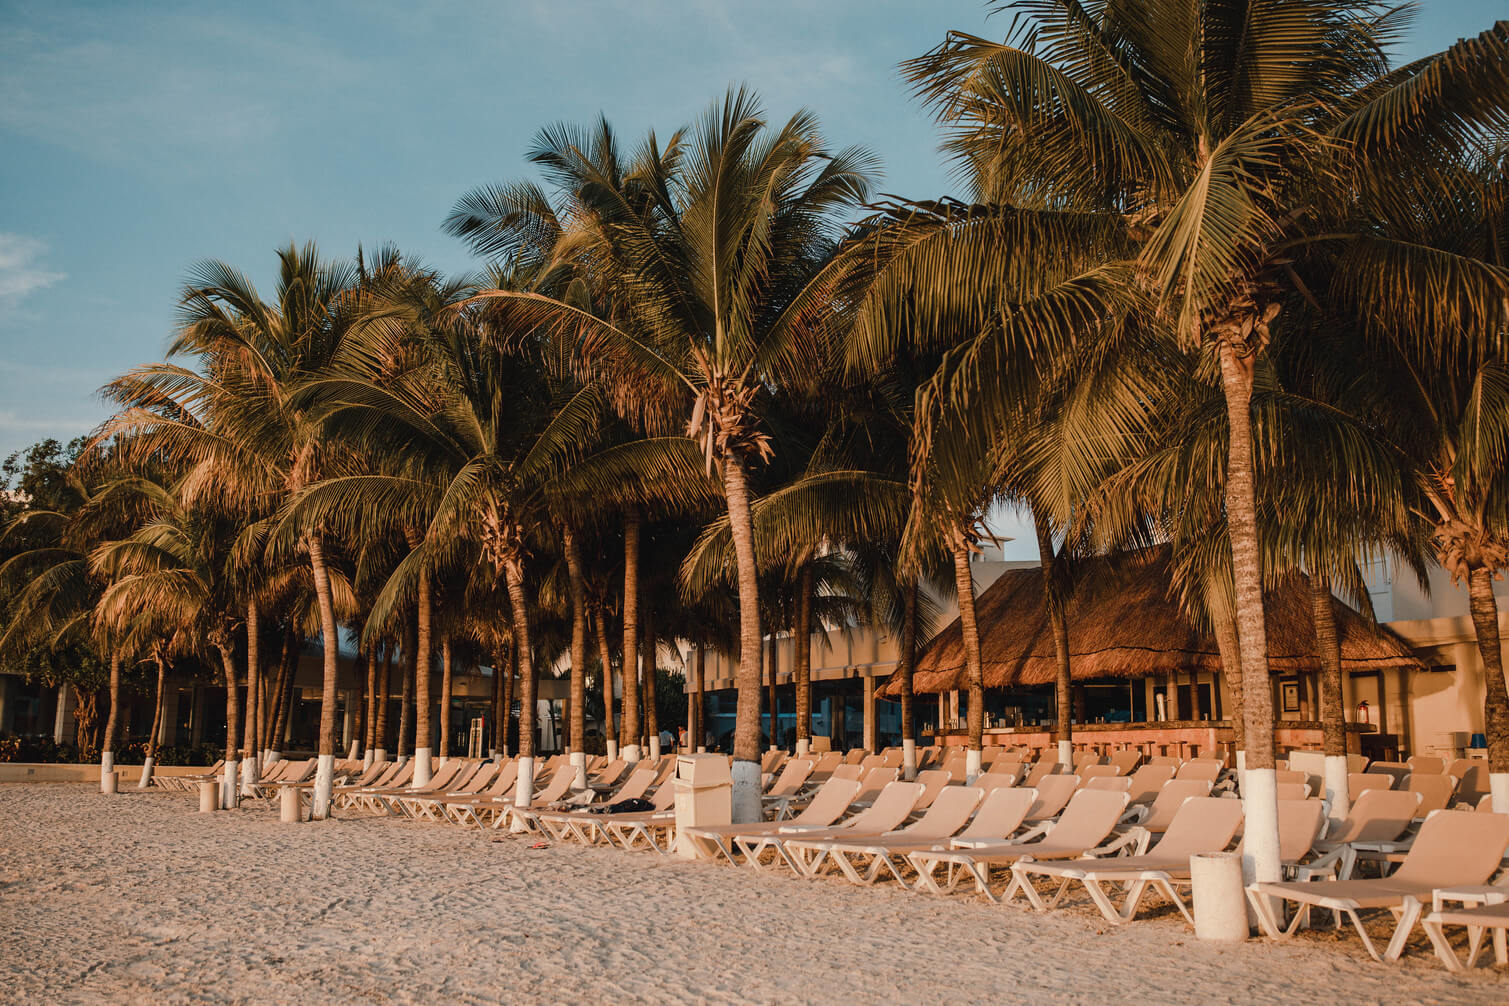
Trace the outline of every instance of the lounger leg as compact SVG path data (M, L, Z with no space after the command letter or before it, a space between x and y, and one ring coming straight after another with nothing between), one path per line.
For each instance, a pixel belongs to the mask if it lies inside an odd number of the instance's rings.
M1048 900L1044 906L1043 910L1056 908L1061 902L1064 896L1072 885L1072 879L1065 878L1060 881L1059 885L1052 898Z
M1277 940L1285 938L1289 935L1279 923L1274 906L1279 900L1261 893L1253 887L1247 887L1246 892L1250 904L1259 921L1260 927L1269 938Z
M921 891L925 890L935 894L942 894L934 876L934 872L940 863L934 858L924 858L916 855L907 857L917 875L911 886L914 891Z
M864 886L864 880L856 870L850 858L851 853L831 852L829 857L839 868L846 878L856 885Z
M1178 909L1190 925L1194 926L1194 920L1184 901L1179 895L1173 883L1160 878L1154 881L1154 886L1160 890Z
M1360 937L1364 947L1372 959L1381 963L1384 959L1378 952L1366 931L1355 909L1343 909L1353 924Z
M1395 931L1386 951L1386 959L1392 961L1400 959L1405 951L1408 939L1421 916L1423 907L1420 900L1406 896Z
M1438 958L1449 971L1460 972L1465 969L1445 935L1442 923L1426 918L1421 923L1433 947ZM1470 954L1466 967L1471 967L1475 961L1475 954Z
M1009 872L1011 877L1007 888L1001 898L1002 904L1010 904L1015 898L1017 893L1021 892L1031 906L1040 910L1041 902L1027 877L1014 867Z
M1113 924L1119 925L1122 920L1117 910L1097 880L1086 878L1082 881L1093 902L1107 920Z

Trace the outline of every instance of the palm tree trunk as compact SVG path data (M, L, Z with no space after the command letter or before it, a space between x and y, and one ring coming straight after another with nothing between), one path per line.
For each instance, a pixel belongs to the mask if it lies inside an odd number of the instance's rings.
M1342 694L1342 675L1341 652L1329 577L1323 573L1312 572L1309 578L1316 643L1316 655L1320 663L1320 710L1323 736L1324 782L1331 805L1331 816L1337 820L1345 819L1350 810L1345 720Z
M426 565L420 569L418 588L417 645L413 658L415 669L415 728L413 785L418 786L427 785L432 775L432 747L433 743L431 661L433 608L432 585L430 571Z
M112 788L106 783L105 778L114 772L114 752L117 745L121 718L119 714L121 691L121 658L117 652L112 652L110 662L109 710L105 726L105 732L100 754L101 792L113 792Z
M1209 612L1221 661L1222 671L1226 678L1231 701L1228 717L1233 730L1233 743L1241 768L1245 768L1244 731L1240 647L1234 620L1223 602L1209 604Z
M950 545L954 563L955 580L965 656L968 690L967 726L968 730L968 749L966 757L966 785L981 773L984 723L983 694L983 671L975 607L975 596L969 550L961 531L956 531Z
M380 699L378 679L379 668L381 659L375 643L367 648L367 672L364 692L366 697L362 729L362 743L364 754L364 771L372 766L377 759L376 749L380 744L377 731L377 710Z
M594 617L602 679L602 687L604 711L604 733L606 754L610 761L618 758L619 746L614 699L613 672L607 627L607 614L604 605L598 605L595 611Z
M520 685L519 766L516 788L516 805L528 808L532 796L535 753L536 688L527 604L524 588L522 561L516 556L511 556L504 561L504 571L512 609L515 647L519 670ZM516 827L523 828L521 823L516 822Z
M738 823L762 821L759 728L762 640L757 572L747 476L743 457L730 453L723 460L725 496L736 560L740 626L739 664L736 674L737 700L733 752L733 822Z
M903 621L898 660L900 676L900 697L904 779L914 781L917 771L915 704L914 681L918 619L918 582L914 579L902 585L903 597Z
M1493 810L1498 813L1509 813L1509 690L1505 683L1502 644L1499 636L1497 603L1493 591L1494 570L1482 567L1471 569L1469 573L1469 592L1470 608L1485 676L1485 712L1484 719Z
M405 762L411 755L413 748L417 638L416 622L405 617L401 665L402 681L399 728L396 749L399 762Z
M228 642L221 642L218 647L221 655L223 675L226 687L226 709L227 731L224 754L224 766L221 787L221 809L234 809L238 802L238 775L237 744L239 732L239 716L237 675L234 664L232 648Z
M320 618L322 642L323 675L317 770L311 804L311 820L323 820L329 817L333 790L337 724L336 711L338 680L338 628L334 610L333 595L322 541L317 534L309 534L307 541Z
M441 640L441 654L442 668L441 691L439 709L439 739L438 744L440 761L443 766L448 759L450 743L453 687L452 646L449 635L443 634Z
M386 641L382 647L382 663L377 674L377 714L373 719L373 745L378 749L373 755L374 762L386 762L388 758L388 703L392 690L392 653L398 646L391 641Z
M286 630L280 679L281 683L277 714L269 745L269 759L280 757L288 730L294 691L296 687L298 666L302 641L294 624L290 622Z
M163 723L166 715L165 708L165 681L168 661L159 650L156 656L157 672L153 722L147 745L141 777L138 784L138 789L147 789L151 785L157 752L163 730Z
M1265 613L1256 513L1251 403L1255 357L1240 356L1230 341L1222 341L1219 351L1229 430L1225 498L1234 587L1235 612L1243 679L1243 710L1247 756L1244 778L1244 868L1252 880L1275 883L1282 879L1278 832L1273 707L1267 655Z
M658 759L661 754L657 700L657 644L653 621L653 610L647 606L642 615L643 637L644 687L643 691L646 735L651 756Z
M492 655L493 667L491 704L492 716L491 750L490 755L495 758L506 756L502 729L504 712L503 705L503 682L508 666L504 659L503 650L499 646Z
M702 713L704 672L704 646L700 642L695 645L693 661L691 686L688 690L687 729L687 753L696 752L703 743Z
M506 654L507 664L505 665L503 687L503 710L500 726L500 745L504 755L508 756L510 749L510 734L513 730L513 704L515 700L515 684L517 677L517 646L511 652ZM513 747L516 751L517 739L515 735Z
M568 727L568 743L571 761L576 775L576 788L584 788L587 784L585 740L585 711L587 656L587 607L585 589L585 576L579 542L569 526L562 526L562 542L566 560L571 593L572 617L570 647L571 676L570 693L571 712Z
M247 601L247 690L241 773L242 796L255 796L254 787L259 779L258 764L259 749L258 742L258 724L261 717L260 711L262 676L260 657L260 610L257 602L254 598Z
M793 664L796 729L796 753L800 756L809 753L811 742L811 645L814 572L810 562L804 563L798 576L798 590L795 625L793 629L794 654Z
M1056 669L1055 693L1057 745L1059 764L1073 767L1072 739L1073 706L1072 697L1072 676L1066 612L1054 580L1057 563L1051 526L1034 511L1034 521L1040 556L1045 607L1051 623L1055 649Z
M623 711L621 725L624 758L632 763L640 758L639 673L639 555L642 522L636 512L624 517L625 563L623 609L622 690Z

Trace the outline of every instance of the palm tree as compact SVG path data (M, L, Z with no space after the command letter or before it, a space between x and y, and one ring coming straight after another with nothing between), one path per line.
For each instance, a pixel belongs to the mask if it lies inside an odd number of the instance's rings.
M292 396L298 386L325 367L340 342L351 306L350 290L358 275L350 266L323 261L313 244L279 250L280 273L273 302L264 302L248 278L228 264L207 261L194 269L181 299L182 323L169 352L198 359L200 371L165 363L138 368L108 385L105 393L126 408L107 425L106 434L126 433L141 457L168 457L176 467L194 470L199 484L255 518L266 519L290 496L318 477L326 463L325 452ZM318 763L311 812L316 820L328 816L334 771L338 669L338 627L331 559L322 528L299 527L296 543L310 565L323 644L324 670Z
M798 296L831 247L839 214L868 196L871 158L857 149L828 154L812 115L802 112L771 133L754 98L740 89L710 111L684 140L678 135L662 151L652 135L634 162L636 201L622 198L625 186L598 177L595 166L573 157L574 197L592 213L597 254L618 290L618 312L604 319L556 298L501 289L481 295L501 302L527 326L546 324L569 337L576 368L603 381L614 404L653 430L667 430L689 417L685 430L720 476L736 548L741 629L738 714L735 744L734 820L758 819L760 644L757 573L750 528L750 469L770 457L770 438L759 426L766 386L802 384L805 335L823 298L818 290Z
M1258 879L1279 880L1273 772L1272 703L1268 682L1251 406L1255 376L1281 309L1288 243L1326 227L1327 206L1347 205L1357 188L1381 188L1403 163L1448 163L1502 120L1501 106L1486 91L1509 45L1509 28L1391 72L1384 52L1408 9L1378 13L1372 5L1314 0L1284 5L1283 16L1260 17L1247 5L1200 7L1168 1L1130 7L1024 3L1005 44L958 34L906 67L920 94L955 128L950 149L966 164L989 164L992 180L1024 205L1048 201L1127 219L1141 242L1138 265L1154 293L1168 304L1183 344L1209 350L1219 367L1229 433L1224 506L1229 532L1245 718L1248 860ZM1438 266L1416 256L1410 265L1425 273Z

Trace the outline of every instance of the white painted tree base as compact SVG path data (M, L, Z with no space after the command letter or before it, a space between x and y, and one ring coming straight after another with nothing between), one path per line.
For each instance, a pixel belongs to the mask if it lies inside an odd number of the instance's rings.
M620 747L618 741L608 741L606 744L606 754L609 762L617 761L620 756Z
M1330 802L1330 819L1335 822L1343 821L1350 813L1350 802L1348 772L1348 762L1345 755L1333 755L1324 757L1323 782L1325 798Z
M623 760L628 763L637 763L641 757L641 752L638 744L629 744L622 747L621 752Z
M658 735L649 739L649 744L650 758L653 760L658 760L662 753L660 740Z
M764 820L761 797L761 786L762 778L760 762L736 760L732 762L731 772L732 776L732 823L738 824L760 822Z
M804 757L810 752L810 738L799 737L796 741L796 757Z
M966 751L966 758L965 785L971 785L982 772L982 750L971 748Z
M521 808L530 808L532 799L535 761L533 756L521 756L518 760L518 773L515 788L515 805ZM523 833L529 829L516 815L510 827L510 831L516 833Z
M1489 779L1490 783L1491 802L1494 812L1509 814L1509 773L1490 773Z
M155 759L151 756L145 756L141 776L138 783L138 789L149 789L152 780L155 767Z
M1073 748L1072 741L1068 740L1061 740L1057 742L1058 763L1072 769L1073 765Z
M333 792L334 766L334 754L322 754L318 758L311 804L310 820L315 821L329 819Z
M282 752L275 750L270 750L265 753L263 760L264 768L281 760L282 760Z
M573 768L575 777L573 788L578 790L587 788L587 753L580 751L573 751L568 757Z
M376 748L374 756L374 762L381 763L388 760L388 752L382 748Z
M905 781L914 781L917 773L916 741L909 739L904 739L902 743L903 753L903 776Z
M428 748L416 748L414 752L414 761L415 765L411 785L416 788L428 785L433 775L432 751Z
M360 752L360 745L359 741L353 741L349 747L347 760L354 761L358 756Z
M242 797L255 797L255 792L254 788L258 781L257 768L257 760L253 758L242 759L240 766L240 789Z
M101 754L100 765L100 784L102 793L110 793L115 792L108 779L114 772L114 766L113 753L108 751Z
M364 755L363 760L362 770L364 774L370 770L374 762L374 752L369 748Z
M221 808L228 810L235 809L239 804L239 760L230 760L225 762L221 783Z
M1246 882L1277 882L1282 880L1277 809L1276 771L1272 768L1246 770L1244 780L1244 794L1243 871Z

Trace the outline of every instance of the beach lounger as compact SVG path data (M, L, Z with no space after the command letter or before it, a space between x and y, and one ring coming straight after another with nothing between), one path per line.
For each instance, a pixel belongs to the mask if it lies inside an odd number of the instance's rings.
M401 791L411 780L415 767L414 759L409 759L400 764L395 764L392 770L383 776L370 786L362 786L354 784L340 785L333 788L333 805L351 808L362 806L374 811L376 806L367 806L367 797L378 792Z
M1109 764L1116 768L1119 775L1130 775L1138 769L1142 761L1142 753L1134 749L1123 749L1112 754L1109 759Z
M1381 790L1388 791L1394 789L1395 777L1387 773L1348 773L1348 785L1349 799L1354 802L1359 799L1362 794L1370 790Z
M442 792L429 795L417 795L399 798L396 802L399 809L404 815L416 820L438 820L442 817L439 807L439 801L448 797L474 797L485 790L502 769L501 763L480 763L470 773L463 771L451 785Z
M1131 786L1129 790L1129 805L1134 806L1142 806L1152 802L1165 784L1173 779L1177 766L1148 764L1137 768L1131 775Z
M940 793L919 819L906 827L872 836L853 836L821 843L812 859L807 861L807 877L817 877L826 857L854 884L872 885L886 869L899 883L906 884L894 856L915 850L919 844L927 845L947 840L966 826L985 794L977 787L948 787ZM869 868L862 876L857 868L859 858L869 858Z
M219 781L223 778L224 759L219 759L205 773L190 775L173 775L155 776L163 787L177 791L192 791L197 792L198 784L203 781Z
M822 843L861 835L874 836L897 829L909 816L922 796L925 788L922 783L893 781L887 784L871 805L840 824L826 828L814 828L793 824L782 826L775 835L775 848L785 862L800 876L809 872L808 855L817 855Z
M533 809L532 820L548 837L560 841L572 836L584 844L594 844L599 831L593 819L600 819L601 815L594 815L587 808L567 809L552 809L542 801L539 807ZM603 800L606 805L623 801L643 799L650 789L659 773L654 767L646 767L632 772L621 788Z
M1132 919L1149 885L1163 892L1188 920L1191 914L1175 889L1176 882L1189 880L1190 856L1226 850L1242 823L1242 802L1218 797L1197 797L1184 801L1161 840L1146 854L1128 857L1109 857L1070 863L1018 862L1013 869L1013 878L1039 911L1056 907L1074 882L1082 883L1102 915L1113 924L1121 924ZM1045 902L1031 886L1034 876L1058 880L1059 886L1051 898ZM1128 884L1124 904L1118 910L1102 885L1109 883Z
M1509 815L1479 814L1468 811L1439 811L1427 818L1404 861L1391 876L1375 879L1331 880L1252 884L1247 893L1266 934L1277 939L1289 937L1307 921L1311 909L1318 907L1345 914L1352 922L1371 958L1395 960L1402 954L1409 935L1436 889L1483 885L1499 867L1509 842ZM1366 909L1388 909L1398 920L1392 939L1381 957L1357 914ZM1280 925L1273 901L1296 903L1297 908L1288 926Z
M1126 793L1130 796L1132 781L1130 777L1125 776L1099 775L1085 780L1081 788L1085 789L1100 790Z
M671 851L675 835L674 786L667 784L657 789L651 801L650 811L598 814L600 832L608 843L633 851L642 840L646 848L664 854Z
M1438 890L1433 894L1431 912L1421 920L1421 925L1427 934L1438 957L1449 971L1458 972L1474 967L1482 947L1482 939L1487 931L1492 930L1496 964L1501 968L1509 964L1509 953L1505 950L1509 941L1509 903L1505 903L1509 888L1481 888L1462 891ZM1464 925L1468 931L1468 955L1465 963L1458 957L1444 931L1446 925ZM1446 909L1443 900L1459 900L1472 903L1456 909Z
M1030 781L1026 784L1037 791L1037 799L1027 813L1026 819L1029 824L1036 824L1055 817L1062 813L1079 786L1079 777L1074 775L1048 775L1041 778L1035 786Z
M462 796L448 795L434 799L435 809L446 819L458 825L483 827L490 822L494 814L501 813L504 805L511 800L517 783L519 767L516 759L510 759L500 767L492 782L483 791Z
M715 861L721 856L735 865L735 838L746 838L757 847L752 858L747 851L742 849L750 866L758 867L760 854L770 847L761 843L761 836L776 836L782 826L789 825L814 828L829 827L841 818L859 792L860 784L856 779L831 778L821 786L806 807L797 816L786 822L748 823L694 828L686 830L699 854Z
M528 831L538 830L535 825L535 817L543 811L549 812L551 805L566 796L575 781L574 772L569 765L556 769L542 788L532 793L529 807L519 807L516 802L510 802L495 815L491 827L496 830L504 826L512 827L516 820Z
M1329 836L1317 839L1314 846L1318 858L1296 870L1296 879L1306 880L1330 876L1343 881L1351 878L1356 860L1356 844L1361 843L1394 843L1400 840L1412 824L1420 798L1419 794L1401 790L1369 789L1364 791L1352 802L1348 816Z
M1139 840L1138 845L1133 854L1140 854L1145 851L1152 838L1164 833L1172 822L1183 803L1189 799L1209 796L1212 788L1211 783L1203 779L1172 779L1165 784L1150 804L1130 809L1123 817L1120 826L1125 833L1136 833Z
M1456 778L1444 773L1428 774L1413 773L1405 779L1401 788L1421 794L1421 803L1417 811L1417 818L1423 818L1435 811L1446 809L1455 794L1457 782Z
M1037 761L1026 774L1024 784L1030 787L1040 787L1043 779L1055 775L1069 775L1065 767L1054 758L1048 758Z
M1206 780L1213 784L1218 781L1221 773L1224 769L1224 764L1217 759L1194 758L1181 764L1175 776L1178 780L1193 779Z
M788 761L783 768L781 773L762 796L763 805L767 813L772 813L777 820L787 816L792 803L801 798L814 767L814 763L811 759L795 758Z
M1127 802L1126 793L1100 790L1081 790L1074 794L1057 822L1041 825L1013 841L983 842L977 839L955 838L950 848L914 852L907 857L917 873L916 887L941 894L952 890L966 877L973 879L977 891L993 902L998 900L989 888L991 867L1009 867L1025 858L1043 859L1078 858L1091 853L1110 835ZM936 874L940 866L947 866L947 875L940 886ZM1014 883L1007 888L1005 900L1011 900L1017 887Z
M421 795L441 796L450 788L461 785L478 769L478 763L462 759L453 759L444 766L437 767L429 782L421 786L412 786L396 789L375 790L366 795L365 803L374 810L380 809L389 814L406 816L401 804L403 798Z

